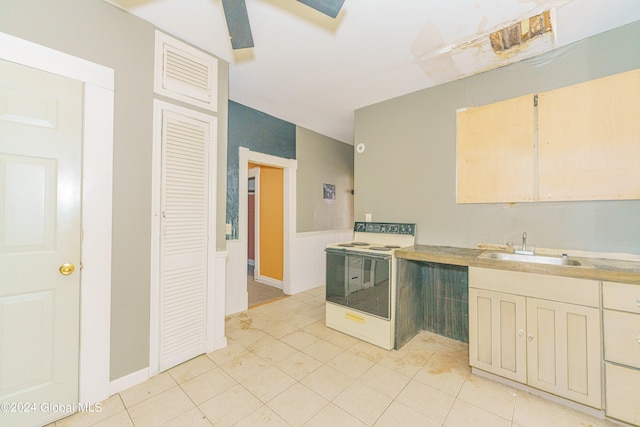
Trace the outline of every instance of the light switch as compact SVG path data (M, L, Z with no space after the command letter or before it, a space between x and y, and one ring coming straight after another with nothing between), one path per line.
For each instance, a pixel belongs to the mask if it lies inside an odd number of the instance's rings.
M370 213L366 213L365 216L365 222L371 222L372 220L372 214Z
M226 229L225 234L228 235L232 234L232 224L230 223L226 223Z

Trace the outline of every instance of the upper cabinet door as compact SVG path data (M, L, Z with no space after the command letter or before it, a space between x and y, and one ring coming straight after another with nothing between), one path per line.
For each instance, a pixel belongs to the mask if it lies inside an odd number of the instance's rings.
M535 195L535 133L534 94L512 99L483 106L464 109L457 112L457 203L489 203L534 201Z
M640 69L539 94L538 113L538 145L539 201L595 200L640 199L640 110Z

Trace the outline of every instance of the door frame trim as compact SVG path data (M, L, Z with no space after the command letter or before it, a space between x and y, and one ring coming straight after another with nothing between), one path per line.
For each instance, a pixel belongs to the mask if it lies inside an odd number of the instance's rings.
M114 95L114 70L68 54L4 33L0 33L1 59L84 82L83 114L82 193L82 221L83 239L81 244L82 264L80 291L80 344L79 367L79 402L100 402L109 396L110 370L111 270L113 143Z
M283 253L283 292L291 295L291 286L292 258L291 253L296 232L296 217L295 213L296 203L296 179L297 161L293 159L287 159L267 154L256 152L244 147L239 147L239 225L239 240L242 246L243 266L244 287L247 282L247 256L248 233L246 224L248 220L248 187L246 183L248 179L249 162L267 166L282 168L284 176L283 189L284 217L283 240L284 244ZM244 310L248 305L248 300L244 300Z
M260 204L260 167L250 168L248 172L248 178L255 178L254 204L254 279L260 276ZM248 238L247 243L248 245Z

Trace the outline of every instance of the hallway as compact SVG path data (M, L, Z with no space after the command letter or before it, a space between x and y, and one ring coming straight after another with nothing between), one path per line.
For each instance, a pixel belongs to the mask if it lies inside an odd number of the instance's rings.
M247 286L248 294L248 307L251 308L282 298L286 296L281 289L272 286L257 282L253 280L254 276L254 266L248 266Z

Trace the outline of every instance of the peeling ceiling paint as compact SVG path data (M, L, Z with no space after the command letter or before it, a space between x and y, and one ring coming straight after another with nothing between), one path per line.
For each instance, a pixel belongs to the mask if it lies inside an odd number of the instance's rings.
M230 98L237 102L346 143L353 143L354 111L362 107L520 60L530 61L533 56L577 41L590 36L640 19L640 0L458 0L447 2L434 2L418 0L346 0L335 21L294 0L246 0L256 48L235 52L231 50L220 0L106 0L146 20L163 30L230 62ZM548 9L556 9L553 37L544 36L497 55L491 47L488 34Z

